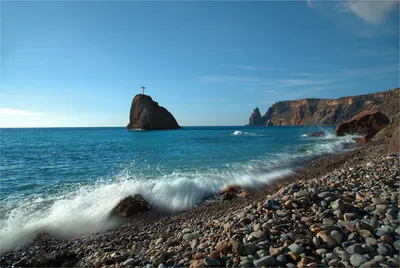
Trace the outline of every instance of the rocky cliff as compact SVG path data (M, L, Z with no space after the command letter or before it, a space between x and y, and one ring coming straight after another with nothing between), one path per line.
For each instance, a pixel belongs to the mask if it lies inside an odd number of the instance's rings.
M400 111L399 102L399 94L400 88L375 93L348 97L343 97L336 99L304 99L293 101L281 101L274 104L267 110L266 114L259 119L254 121L256 109L249 121L249 125L255 126L260 125L287 126L300 126L323 125L336 125L352 119L352 117L365 110L374 110L382 112L391 120L393 116L397 115Z
M158 103L153 101L151 97L143 94L138 94L133 99L130 111L130 121L128 125L127 124L127 129L134 129L157 130L176 129L180 128L177 122L173 116L168 110L163 107L159 106Z

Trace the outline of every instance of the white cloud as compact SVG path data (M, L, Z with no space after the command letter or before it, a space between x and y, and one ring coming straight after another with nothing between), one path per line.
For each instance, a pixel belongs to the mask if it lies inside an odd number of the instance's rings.
M367 22L378 23L383 22L389 14L397 8L400 2L396 0L394 1L376 1L354 0L348 0L345 2L340 4L341 10L343 12L349 12L353 13L360 18Z
M22 115L29 116L44 115L41 113L33 112L24 110L16 109L4 108L0 108L0 115Z

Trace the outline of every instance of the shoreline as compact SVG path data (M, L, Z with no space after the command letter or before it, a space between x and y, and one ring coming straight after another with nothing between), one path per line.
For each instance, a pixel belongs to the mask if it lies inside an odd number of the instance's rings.
M349 152L319 157L304 164L301 168L296 170L296 174L270 183L263 189L257 189L248 196L227 201L212 200L208 199L193 208L173 214L156 210L146 214L142 214L126 222L118 228L95 234L88 234L69 239L58 239L43 235L30 243L15 250L2 254L1 259L1 266L10 266L14 263L18 266L59 266L63 265L70 266L76 265L81 266L100 266L106 264L121 264L128 259L132 259L132 265L146 266L151 263L155 266L153 256L159 256L158 250L164 247L171 248L180 246L185 248L184 229L196 230L200 226L214 225L213 220L221 221L224 217L235 214L244 209L264 202L268 195L274 195L288 185L318 179L339 169L351 165L355 166L369 158L383 157L387 146L386 142L370 142L372 143L359 145L359 148ZM198 247L194 248L190 258L185 257L190 255L187 249L180 260L175 262L181 266L188 266L199 260L192 261L192 257L199 253ZM163 263L167 266L173 265L172 260L167 261L167 256L163 256ZM215 248L220 238L211 243L211 248ZM193 240L188 247L192 248ZM109 257L109 252L114 255Z

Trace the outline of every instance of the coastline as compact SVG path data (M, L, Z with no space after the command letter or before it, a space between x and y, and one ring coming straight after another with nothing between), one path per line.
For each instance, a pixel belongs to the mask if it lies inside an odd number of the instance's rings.
M268 195L274 195L289 185L298 184L306 184L310 181L317 180L340 169L356 166L363 162L384 157L387 144L386 142L371 142L349 152L321 157L308 162L301 168L296 171L296 175L283 178L268 185L263 189L251 191L249 196L226 201L207 200L191 209L173 214L156 210L146 214L142 214L123 224L120 228L97 234L89 234L70 239L60 240L43 235L19 249L2 254L1 261L1 266L55 266L102 266L106 264L120 264L144 266L151 264L156 267L162 264L168 266L174 265L185 266L216 260L222 264L221 254L218 258L200 258L198 254L207 256L216 250L235 263L242 264L249 259L237 256L244 255L234 251L235 242L230 247L229 252L218 250L218 245L226 240L230 243L237 238L246 237L245 233L230 234L225 225L230 221L237 222L232 215L240 214L244 210L256 210L260 203L265 203ZM213 237L203 250L198 247L203 244L203 242L204 230ZM190 238L187 234L192 234L193 242ZM294 259L289 263L297 263ZM303 258L298 255L299 261ZM319 264L318 258L314 261ZM265 204L264 208L260 210L265 212ZM215 230L210 233L210 228ZM266 229L265 233L271 232ZM197 233L198 228L202 230ZM274 261L279 261L275 257Z

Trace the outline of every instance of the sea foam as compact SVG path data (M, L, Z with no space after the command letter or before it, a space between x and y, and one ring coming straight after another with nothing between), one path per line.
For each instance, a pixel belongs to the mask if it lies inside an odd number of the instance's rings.
M103 231L117 226L118 222L109 217L109 213L119 200L132 194L140 194L153 205L175 211L183 210L192 207L202 201L204 197L217 193L227 186L233 184L249 187L258 187L279 177L289 175L294 172L289 169L284 169L264 173L244 172L240 173L234 172L220 172L211 170L207 172L199 173L176 172L151 180L142 180L138 178L127 176L127 172L122 172L116 181L102 182L80 187L74 191L56 197L38 198L27 203L21 204L9 214L6 221L2 223L0 234L1 246L1 251L5 251L32 239L37 233L46 232L61 237L68 237L86 233Z
M267 156L242 163L229 163L226 167L221 169L213 168L194 171L178 171L167 173L161 171L153 177L145 177L132 166L124 167L115 177L105 180L99 180L83 185L76 185L72 188L66 188L63 192L56 194L42 194L21 203L4 201L2 208L5 212L0 223L1 228L0 233L1 248L2 252L21 245L30 240L38 233L45 232L62 237L68 237L91 232L100 232L118 226L118 222L109 217L110 210L123 198L135 194L140 194L153 205L176 211L187 209L193 207L209 195L216 194L228 185L236 184L246 187L259 187L283 176L292 175L295 161L329 153L342 152L348 144L353 143L352 136L338 137L326 135L321 143L312 144L305 151L294 153L278 153L273 157ZM234 131L235 135L242 135L247 132ZM20 200L24 200L21 196Z

